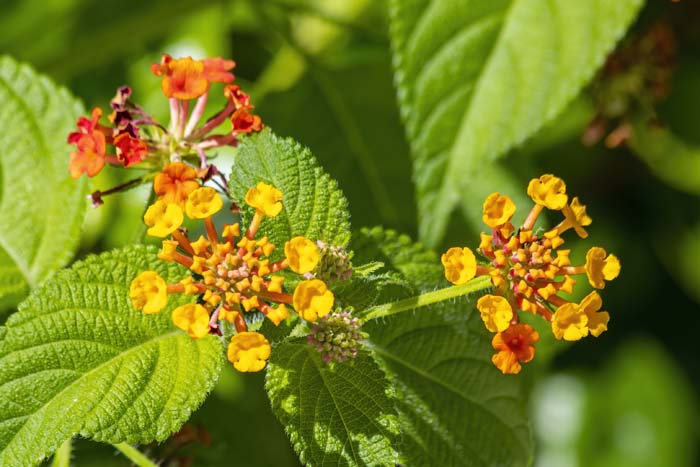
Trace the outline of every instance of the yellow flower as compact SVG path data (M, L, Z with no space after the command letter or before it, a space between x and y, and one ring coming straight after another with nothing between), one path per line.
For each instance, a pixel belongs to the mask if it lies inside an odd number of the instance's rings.
M441 260L445 270L445 276L448 281L454 284L459 285L466 283L473 278L476 272L476 260L472 251L468 248L463 248L453 247L441 256Z
M162 249L157 255L158 258L164 261L175 261L175 255L177 248L179 244L177 241L167 240L162 240Z
M245 196L245 202L250 206L256 209L256 212L260 215L264 215L268 217L275 217L281 212L283 195L280 191L273 186L260 181L256 187L249 189Z
M593 247L587 252L585 268L589 282L594 288L601 289L605 287L605 281L609 281L615 279L619 274L621 267L618 258L613 254L608 255L604 249L599 247Z
M212 216L222 208L223 202L219 194L212 187L202 187L193 191L188 195L185 208L188 217L192 219L204 219Z
M516 210L516 207L512 200L507 196L497 193L493 193L487 197L483 204L483 214L482 218L484 223L491 228L499 228L511 219Z
M279 324L290 316L290 314L287 308L284 304L280 304L277 308L273 308L266 314L267 318L271 320L277 327Z
M537 179L532 179L529 184L527 189L527 193L536 204L544 206L552 210L561 210L566 204L568 200L566 193L566 186L563 180L550 174L546 174Z
M586 206L579 202L578 197L574 197L570 205L564 207L562 211L565 217L564 225L567 224L574 228L579 237L587 239L588 233L581 227L590 225L592 223L592 219L586 214Z
M492 332L503 332L509 327L513 318L513 311L511 306L504 297L487 294L481 297L477 303L477 307L480 311L481 317L487 329Z
M238 371L245 372L257 372L262 370L266 364L271 352L271 347L267 339L261 333L244 331L246 332L240 332L233 336L228 347L227 354L228 359Z
M310 322L314 322L318 317L323 316L329 313L334 303L334 296L323 281L317 279L301 281L296 288L293 295L293 305L295 309L303 319Z
M159 200L149 207L144 215L144 223L150 227L147 231L148 235L162 238L167 236L179 228L183 221L183 213L181 208L176 204L169 203Z
M309 239L301 236L298 236L285 243L285 255L291 269L298 274L304 274L312 271L315 269L319 259L319 253L317 245Z
M153 314L161 311L167 303L167 285L163 278L154 271L145 271L140 274L131 282L129 295L134 308L142 310L147 314Z
M172 320L177 327L185 331L193 338L200 338L206 336L209 332L209 314L203 306L199 304L186 304L175 309L172 314Z
M602 306L602 300L597 292L593 291L582 300L579 306L586 315L588 321L587 326L589 331L593 336L597 337L605 331L610 318L609 313L605 311L599 313L598 311Z
M587 316L583 309L578 305L573 303L566 303L558 308L554 314L551 323L552 331L557 339L563 339L569 341L576 341L588 335L589 330L587 326L588 322Z

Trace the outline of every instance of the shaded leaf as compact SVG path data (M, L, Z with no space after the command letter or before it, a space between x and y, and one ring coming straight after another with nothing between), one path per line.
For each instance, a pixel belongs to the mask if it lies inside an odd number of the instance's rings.
M364 328L370 335L370 348L382 363L395 387L400 424L403 435L400 451L403 464L413 466L490 466L494 465L525 466L529 464L533 454L533 446L526 411L526 386L521 376L503 375L491 363L491 337L484 327L473 301L462 298L449 303L444 302L368 323Z
M37 285L50 271L60 268L71 259L79 241L79 231L87 204L85 197L87 186L85 178L75 181L68 174L69 149L65 141L77 118L83 111L82 106L66 91L24 65L20 65L8 57L0 57L0 126L3 130L0 136L0 216L2 220L0 228L0 309L15 305L26 293L29 288Z
M559 113L592 75L635 16L642 0L586 3L569 0L540 1L536 0L486 2L450 0L393 0L391 4L391 32L400 107L414 155L414 177L416 182L421 238L433 246L442 238L451 212L459 202L474 203L473 199L461 190L479 175L479 169L526 139Z
M313 347L302 342L286 342L276 347L270 361L266 382L266 388L272 402L273 410L284 426L303 464L313 467L322 466L394 466L397 460L394 448L398 435L394 405L388 395L388 383L383 373L368 353L362 352L354 361L330 366L322 362L319 354Z

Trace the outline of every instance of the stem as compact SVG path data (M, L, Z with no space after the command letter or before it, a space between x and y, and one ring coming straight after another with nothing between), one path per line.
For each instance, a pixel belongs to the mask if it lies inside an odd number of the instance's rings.
M187 137L190 135L201 118L203 114L206 107L209 92L207 91L206 93L199 97L196 103L193 111L188 121L185 129L184 136Z
M153 462L146 456L142 453L132 446L126 443L120 443L112 445L118 450L126 457L133 462L136 466L141 467L158 467L158 464Z
M490 276L479 276L462 285L453 286L421 294L417 296L395 302L375 306L367 310L363 319L367 321L378 318L384 317L436 303L454 298L481 290L485 290L492 287Z
M54 455L51 467L70 467L70 463L72 447L72 440L68 438L59 448Z

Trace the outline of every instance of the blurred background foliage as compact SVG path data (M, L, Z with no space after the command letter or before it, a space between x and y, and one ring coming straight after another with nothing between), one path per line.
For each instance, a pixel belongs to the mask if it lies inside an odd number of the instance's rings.
M500 162L500 176L478 181L506 194L512 185L523 192L529 178L551 172L563 177L588 206L595 240L622 258L623 273L606 291L605 300L612 317L610 330L599 338L570 345L542 341L533 378L532 414L538 443L537 466L688 466L697 462L700 311L700 173L696 173L700 149L700 1L650 0L627 37L591 85L552 124ZM417 227L409 148L399 116L393 84L385 2L365 0L155 0L147 2L116 0L2 0L0 52L26 62L61 83L90 106L106 106L117 87L128 82L137 101L163 119L168 109L149 67L163 52L178 55L234 57L238 82L250 92L263 121L280 135L291 136L310 148L329 173L337 179L349 199L354 227L381 224L416 237ZM148 452L171 466L202 465L288 466L299 465L282 429L271 413L260 376L242 375L226 370L215 392L180 433L163 445L147 447ZM109 199L86 219L81 255L129 243L138 229L147 193L143 189ZM75 465L127 466L127 462L109 447L81 441L76 446ZM476 245L478 228L473 212L455 213L444 245ZM102 188L116 184L115 174L106 170L92 183ZM583 258L585 245L573 245L572 258ZM474 199L474 209L480 210L482 199Z

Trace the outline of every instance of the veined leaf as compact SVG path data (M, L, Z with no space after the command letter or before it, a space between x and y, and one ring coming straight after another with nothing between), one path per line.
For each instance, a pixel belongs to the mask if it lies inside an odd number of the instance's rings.
M37 285L50 271L60 268L71 259L79 241L79 230L87 204L85 197L87 184L85 179L73 180L68 173L69 150L65 141L83 107L64 89L58 87L26 66L18 64L8 57L0 57L0 125L2 129L0 149L0 259L0 310L16 305L31 287Z
M386 230L381 227L363 228L358 232L354 233L351 242L351 248L354 252L353 260L360 264L371 261L381 261L385 266L378 271L383 272L393 272L400 273L409 283L414 285L418 291L433 288L442 282L442 267L436 254L419 243L413 243L408 235L401 235L392 230Z
M389 386L384 374L369 354L363 351L354 361L330 366L322 362L320 355L314 348L305 343L286 342L275 348L270 361L266 382L266 387L272 403L273 410L284 426L303 464L311 467L328 466L395 466L397 459L394 447L398 437L398 426L393 402L388 396Z
M131 308L128 293L131 280L145 269L155 270L171 283L183 275L181 267L155 259L155 249L140 246L122 249L91 257L58 274L33 291L0 331L0 466L29 466L37 464L67 439L77 434L100 441L142 443L165 439L185 422L193 410L200 405L216 380L222 361L222 344L213 336L195 340L173 326L170 315L171 309L189 299L183 295L170 296L169 305L161 314L147 315Z
M479 169L527 138L558 114L592 75L635 16L643 0L581 2L574 0L496 0L492 1L426 0L392 0L391 5L391 32L400 106L414 154L414 176L417 188L421 238L432 246L441 239L454 206L459 202L474 203L473 199L462 191L479 173Z
M383 364L395 388L401 429L403 436L400 448L402 464L414 467L489 466L497 465L528 466L534 449L526 413L526 387L521 377L501 374L491 363L491 337L484 327L474 302L463 298L448 303L444 302L367 323L364 329L371 336L369 347Z
M283 210L277 217L263 220L261 229L278 247L294 236L301 235L314 240L320 240L335 245L344 246L348 243L350 225L346 199L334 180L320 168L310 151L289 138L281 138L273 134L268 128L261 132L245 137L240 143L237 148L234 170L230 183L231 193L235 200L242 203L247 190L262 181L273 185L283 193ZM251 213L251 209L244 209L244 213Z
M370 320L363 329L370 334L368 347L382 364L395 388L402 438L400 446L401 464L414 467L455 466L528 465L533 449L526 413L526 390L521 376L503 376L491 363L491 336L484 327L474 301L467 297L456 299L404 312L382 319ZM364 229L353 237L352 245L355 249L355 258L370 256L383 261L413 284L415 290L431 290L445 282L442 268L436 254L405 236L376 228Z

